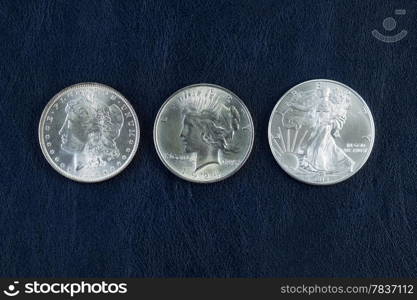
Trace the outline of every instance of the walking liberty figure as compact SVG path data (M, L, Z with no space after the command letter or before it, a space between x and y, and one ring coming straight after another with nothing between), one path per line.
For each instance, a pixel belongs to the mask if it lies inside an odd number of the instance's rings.
M318 88L288 102L288 107L282 114L282 118L283 126L287 128L300 128L303 126L307 129L306 138L303 143L299 148L297 155L300 162L298 168L307 173L318 173L326 175L353 172L353 168L355 163L343 150L336 142L336 139L341 137L340 133L346 121L350 103L349 95L338 90L334 90L327 88L322 89Z

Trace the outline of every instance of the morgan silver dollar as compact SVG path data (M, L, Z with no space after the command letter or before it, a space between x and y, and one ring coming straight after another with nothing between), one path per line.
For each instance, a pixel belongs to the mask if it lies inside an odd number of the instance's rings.
M268 132L269 142L273 155L280 166L291 176L303 182L318 185L326 185L338 183L354 175L366 162L373 148L375 133L373 117L367 105L360 95L344 84L329 80L312 80L297 85L285 94L276 105L270 117Z
M154 127L154 141L158 155L167 168L179 177L192 182L209 183L223 180L238 171L250 155L254 139L254 128L251 116L248 110L241 100L234 94L226 89L219 86L208 84L196 84L184 88L174 93L163 105L157 115Z
M66 88L53 97L43 111L39 126L39 141L44 156L52 167L61 174L73 180L83 182L99 182L110 178L118 174L129 164L136 152L139 142L140 132L138 120L135 111L127 100L117 91L105 85L96 83L81 83Z

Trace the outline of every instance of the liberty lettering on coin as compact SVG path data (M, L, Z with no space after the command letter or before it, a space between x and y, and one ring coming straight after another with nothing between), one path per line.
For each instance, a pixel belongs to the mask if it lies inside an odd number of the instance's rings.
M302 83L293 88L282 97L275 107L271 115L268 132L270 146L274 156L281 167L291 176L306 183L322 185L338 183L352 176L365 164L371 152L373 146L375 133L373 117L368 107L362 98L350 88L340 83L329 80L313 80Z
M44 156L54 169L63 175L74 180L84 182L96 182L105 180L114 176L123 170L129 163L133 157L138 147L140 130L136 114L130 104L119 92L105 85L94 83L81 83L69 87L57 94L47 105L43 112L39 126L39 140Z
M249 112L241 100L231 92L221 87L208 84L199 84L186 87L178 91L167 100L161 108L155 121L154 134L154 141L158 154L165 165L175 174L184 179L195 182L213 182L221 180L235 173L244 163L248 157L252 148L254 133L252 120Z

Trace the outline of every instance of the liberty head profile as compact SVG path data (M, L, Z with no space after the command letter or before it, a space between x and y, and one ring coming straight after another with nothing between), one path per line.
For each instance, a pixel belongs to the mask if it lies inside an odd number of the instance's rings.
M79 171L85 167L95 168L103 166L121 155L115 141L120 135L121 128L123 127L124 120L122 112L118 106L114 104L109 106L88 95L80 95L79 97L68 102L65 108L66 118L59 132L61 139L61 149L66 152L73 155L74 170Z
M237 153L238 149L235 144L235 134L240 128L240 122L241 118L239 113L235 106L231 105L228 101L217 95L211 90L204 92L199 90L195 92L185 92L180 101L184 106L183 112L182 127L180 133L180 137L185 147L184 149L185 153L196 153L196 160L195 171L200 170L209 165L220 165L219 157L220 153Z

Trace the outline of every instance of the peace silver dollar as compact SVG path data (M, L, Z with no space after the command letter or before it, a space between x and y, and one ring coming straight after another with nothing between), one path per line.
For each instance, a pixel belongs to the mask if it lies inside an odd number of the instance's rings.
M139 124L135 111L125 97L115 90L105 85L96 83L81 83L66 88L53 97L43 111L39 126L39 141L43 154L52 167L61 174L73 180L84 182L99 182L110 178L118 174L129 164L136 152L139 143L140 133Z
M154 126L154 141L158 155L167 168L179 177L192 182L209 183L223 180L238 171L247 159L252 149L254 138L254 128L251 116L247 108L237 96L228 90L219 86L208 84L196 84L181 89L168 98L159 111Z
M375 136L375 131L373 118L369 108L361 96L349 87L339 82L328 80L312 80L300 84L288 91L277 103L270 117L268 132L270 147L277 162L289 175L303 182L318 185L326 185L333 184L343 181L352 176L365 164L372 150Z

